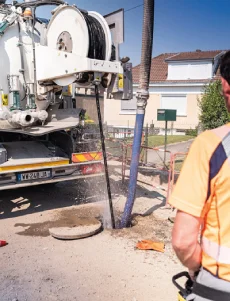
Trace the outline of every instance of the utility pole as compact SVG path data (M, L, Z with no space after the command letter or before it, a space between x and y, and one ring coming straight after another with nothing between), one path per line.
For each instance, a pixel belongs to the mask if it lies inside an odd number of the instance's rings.
M121 222L121 227L127 227L130 223L132 211L135 199L138 170L141 142L145 112L146 107L149 96L149 84L150 74L152 55L153 33L154 17L154 8L155 0L144 0L143 30L142 33L142 50L140 70L140 78L138 90L136 95L137 101L137 108L135 128L133 145L132 150L132 156L130 170L130 179L129 184L128 195L124 211Z

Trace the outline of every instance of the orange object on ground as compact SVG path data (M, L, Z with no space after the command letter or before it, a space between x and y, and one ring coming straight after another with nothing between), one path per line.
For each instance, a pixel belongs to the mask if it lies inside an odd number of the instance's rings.
M156 242L149 240L143 240L137 243L136 248L137 248L141 250L153 250L164 253L164 249L165 247L164 243L160 242Z
M6 246L7 244L7 242L3 240L0 240L0 247Z

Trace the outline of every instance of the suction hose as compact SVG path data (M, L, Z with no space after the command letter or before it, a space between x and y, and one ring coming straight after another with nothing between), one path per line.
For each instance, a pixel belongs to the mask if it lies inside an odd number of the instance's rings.
M132 156L130 170L130 179L129 184L128 195L123 214L121 222L121 228L129 226L131 220L132 210L134 205L135 199L137 180L139 160L140 155L141 141L142 134L146 107L149 96L149 84L152 52L153 40L154 11L155 0L144 0L144 15L143 22L142 45L142 53L140 69L140 79L139 88L137 92L137 110L135 128L133 145L132 152Z
M31 126L38 120L39 120L43 123L44 123L48 116L48 114L46 111L42 110L42 111L35 112L31 111L16 111L12 112L10 117L8 118L7 118L10 123L16 126L25 127Z
M9 122L22 127L27 127L33 124L34 122L35 121L30 112L24 111L18 112L15 111L8 120Z

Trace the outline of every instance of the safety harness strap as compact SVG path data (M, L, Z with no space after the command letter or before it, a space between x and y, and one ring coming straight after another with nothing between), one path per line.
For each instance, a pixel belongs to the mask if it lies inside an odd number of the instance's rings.
M193 290L192 293L203 298L214 301L230 301L230 293L214 289L210 287L205 286L199 283L195 282L193 286Z

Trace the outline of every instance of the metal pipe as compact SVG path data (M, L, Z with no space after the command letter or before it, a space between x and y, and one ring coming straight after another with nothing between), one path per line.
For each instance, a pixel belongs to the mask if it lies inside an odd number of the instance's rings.
M20 54L21 62L21 69L20 71L22 74L23 79L24 83L25 86L23 86L25 91L25 95L23 99L20 101L22 101L27 97L27 93L29 93L29 88L26 82L25 75L25 64L24 60L23 51L22 47L23 47L21 31L20 22L18 19L18 25L19 37L19 41L18 45Z
M37 99L37 83L36 66L36 59L35 44L34 35L35 19L35 9L37 9L33 7L32 10L32 34L31 32L32 38L33 58L34 74L34 89L35 103Z
M10 116L10 112L7 110L2 111L4 110L0 110L0 120L8 120L8 119Z
M10 116L7 115L7 119L11 124L22 127L26 127L30 126L35 123L38 119L39 120L43 123L44 123L48 116L48 114L47 112L43 110L44 111L31 112L33 111L15 111L17 110L10 112ZM0 115L1 117L1 113Z
M130 179L129 186L128 195L124 211L121 222L121 227L126 227L130 224L132 211L135 199L136 189L140 152L142 133L145 114L145 110L149 96L149 84L151 63L152 53L153 35L154 13L154 0L144 0L144 16L143 21L142 44L142 53L140 69L140 79L139 88L137 92L137 111L135 127L134 141L133 145L131 165L130 170Z
M14 111L11 116L8 120L10 123L23 127L31 126L34 122L35 121L33 116L32 116L30 112L24 111Z
M47 111L43 110L39 111L31 111L30 113L33 118L37 120L40 120L43 124L48 117L48 115Z

